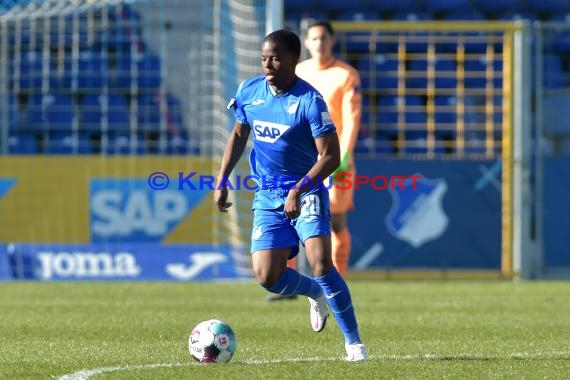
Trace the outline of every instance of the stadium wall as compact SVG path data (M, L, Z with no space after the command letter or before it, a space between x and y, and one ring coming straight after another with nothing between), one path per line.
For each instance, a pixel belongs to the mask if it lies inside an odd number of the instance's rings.
M377 179L375 187L369 184L362 185L355 189L355 210L348 215L353 239L353 253L351 263L352 269L409 270L484 270L501 272L501 187L496 185L501 169L501 161L442 161L426 162L407 160L359 160L358 165L358 174L367 178L382 176L388 179L416 176L416 184L409 178L403 186L388 183L382 178Z

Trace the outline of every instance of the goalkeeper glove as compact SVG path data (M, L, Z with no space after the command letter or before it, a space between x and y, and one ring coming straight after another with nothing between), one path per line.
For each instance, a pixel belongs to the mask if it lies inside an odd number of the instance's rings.
M346 153L342 156L341 161L339 166L331 175L333 179L333 181L335 181L338 174L340 173L347 172L349 171L350 157L350 152L344 152Z

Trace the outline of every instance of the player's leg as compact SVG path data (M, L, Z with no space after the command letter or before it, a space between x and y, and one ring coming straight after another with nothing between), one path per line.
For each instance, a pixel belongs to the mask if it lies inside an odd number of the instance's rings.
M301 200L303 205L310 205L310 207L303 207L296 226L299 235L304 242L308 260L316 280L323 289L326 301L334 315L344 336L348 360L357 361L366 359L367 355L360 338L357 322L349 288L334 266L332 260L330 231L331 233L328 197L328 192L319 192L321 193L307 195Z
M334 214L334 212L331 216L332 232L331 236L332 248L332 256L333 264L344 279L348 268L351 250L351 235L346 223L346 213L340 213Z
M347 353L347 360L355 361L366 360L367 354L361 341L354 309L349 288L344 280L333 265L330 252L331 244L329 236L315 236L306 240L305 244L309 261L314 271L315 279L323 289L327 302L337 321L345 339L345 346Z
M340 189L334 185L330 190L330 203L332 230L331 238L332 244L332 256L333 264L344 279L348 267L351 251L351 235L347 225L347 211L354 209L353 197L354 199L354 190L351 186L347 189ZM355 173L354 168L351 172L354 179Z
M291 252L291 248L276 248L272 249L259 250L253 253L252 258L253 268L256 279L259 284L271 293L286 295L304 295L310 297L316 297L321 296L322 292L319 286L313 279L301 275L296 271L286 267L286 261Z
M266 300L270 302L280 301L287 300L293 300L298 298L297 294L288 295L280 294L270 294L272 295L267 296ZM287 267L293 270L300 272L298 268L298 258L299 254L287 261Z
M294 228L283 216L282 212L267 210L255 210L251 249L253 269L256 279L260 285L271 293L285 295L294 295L298 294L316 298L322 295L322 288L311 278L301 275L296 271L286 266L288 258L295 256L298 250L298 237Z

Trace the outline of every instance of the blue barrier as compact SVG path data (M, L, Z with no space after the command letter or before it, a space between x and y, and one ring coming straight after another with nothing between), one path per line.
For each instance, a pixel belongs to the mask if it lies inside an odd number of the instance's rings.
M568 193L570 186L570 157L548 157L544 161L543 204L543 218L544 260L544 266L548 268L561 267L570 267L570 241L569 237L570 215L570 200Z
M172 245L145 243L108 243L104 244L6 244L0 246L0 280L20 279L48 281L119 280L135 281L139 280L184 281L200 281L235 280L240 278L235 268L231 246L191 245Z
M406 180L405 186L389 186L383 190L376 190L370 184L362 185L355 191L355 210L349 213L348 222L352 235L352 247L351 266L355 269L417 269L476 269L491 270L500 269L501 211L500 162L492 161L442 161L380 160L357 160L357 174L373 178L380 175L388 179L420 175L415 191L411 179ZM382 180L375 186L381 188Z

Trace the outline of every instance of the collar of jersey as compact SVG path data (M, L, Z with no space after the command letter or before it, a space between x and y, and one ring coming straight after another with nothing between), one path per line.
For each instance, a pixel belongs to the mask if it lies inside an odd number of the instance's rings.
M274 97L279 97L288 92L289 92L290 89L294 87L297 82L299 78L300 77L296 77L296 79L292 82L291 86L277 94L268 82L266 82L270 92Z

